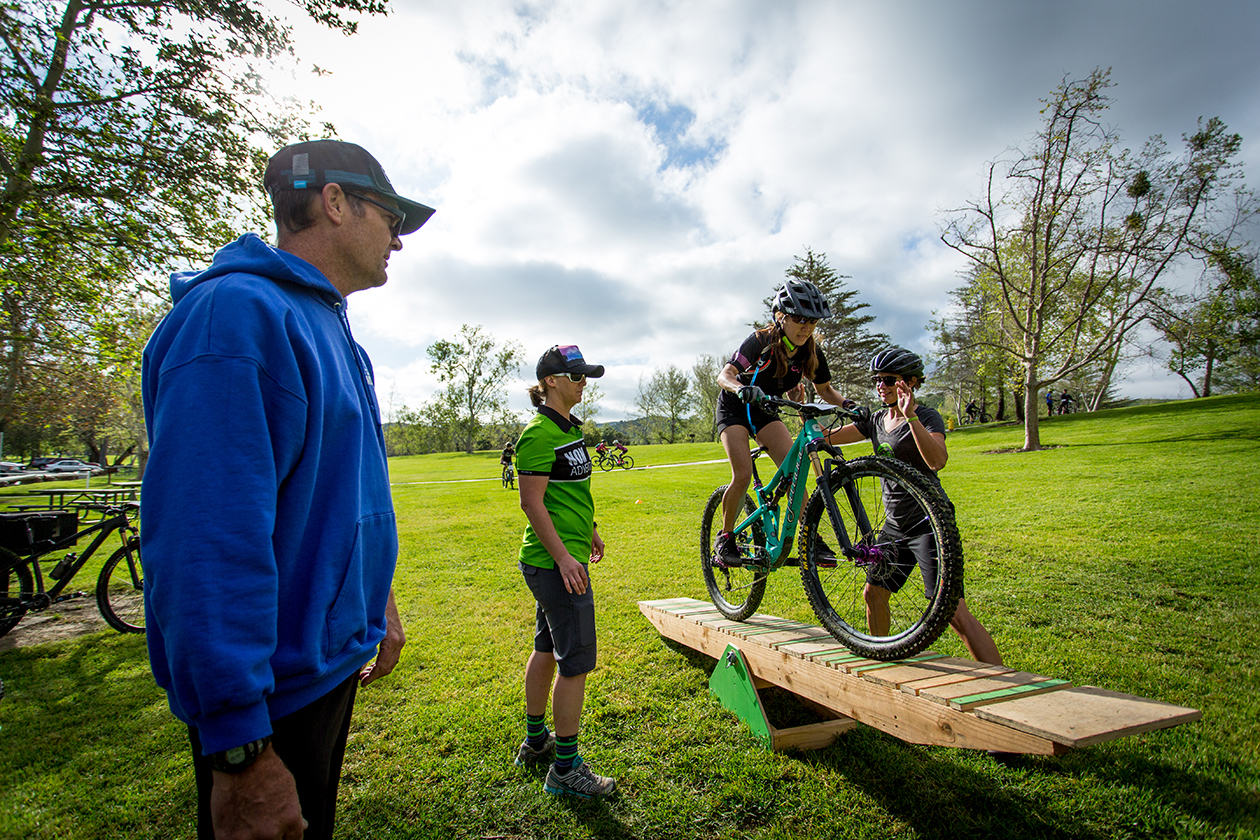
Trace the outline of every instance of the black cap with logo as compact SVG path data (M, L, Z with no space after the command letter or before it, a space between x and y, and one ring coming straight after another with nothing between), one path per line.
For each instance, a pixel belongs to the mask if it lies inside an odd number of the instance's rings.
M536 368L536 378L540 380L547 376L552 375L569 373L585 375L592 378L598 378L604 376L605 368L601 365L591 365L586 363L579 348L575 345L556 345L547 350L538 361Z
M269 160L264 179L264 185L270 195L285 190L320 190L329 183L337 183L346 191L370 191L395 200L405 217L400 235L409 234L420 228L435 212L433 208L398 195L377 160L363 148L355 144L336 140L318 140L293 144L282 149Z

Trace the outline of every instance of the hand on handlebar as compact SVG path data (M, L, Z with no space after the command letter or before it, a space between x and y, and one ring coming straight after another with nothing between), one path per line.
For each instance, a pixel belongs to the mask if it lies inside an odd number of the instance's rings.
M766 394L760 387L753 385L740 386L737 396L740 401L747 404L752 403L759 402L765 399Z
M854 418L865 422L869 422L871 418L871 412L868 407L861 405L850 399L845 399L841 406L852 414Z

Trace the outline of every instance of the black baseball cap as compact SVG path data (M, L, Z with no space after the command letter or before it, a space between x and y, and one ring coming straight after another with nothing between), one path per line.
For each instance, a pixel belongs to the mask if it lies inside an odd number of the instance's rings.
M263 184L271 196L278 191L320 190L329 183L338 183L346 191L367 190L394 199L405 217L400 234L405 235L416 231L434 214L435 209L397 194L378 161L362 147L352 143L326 139L293 144L282 149L269 160Z
M575 345L556 345L547 350L538 361L536 368L536 378L540 380L549 375L569 373L582 374L592 378L598 378L604 376L605 368L601 365L592 365L586 364L579 348Z

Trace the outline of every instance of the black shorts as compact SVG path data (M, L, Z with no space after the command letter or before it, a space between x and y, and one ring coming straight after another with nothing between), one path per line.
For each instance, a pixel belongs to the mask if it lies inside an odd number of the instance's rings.
M534 651L554 654L561 676L574 677L588 673L596 667L597 652L593 588L589 579L585 593L580 595L568 593L558 568L546 569L524 564L518 564L537 603Z
M878 538L878 543L893 550L895 556L891 561L869 569L867 573L867 583L881 587L895 594L903 587L916 566L921 570L924 587L924 597L930 599L937 586L938 572L938 555L936 539L929 529L904 534L894 525L885 525Z
M717 402L715 412L715 423L719 437L724 429L733 426L740 426L748 430L753 437L770 423L780 420L777 409L766 410L758 406L750 406L740 402L728 392L723 392ZM752 427L748 422L751 413Z

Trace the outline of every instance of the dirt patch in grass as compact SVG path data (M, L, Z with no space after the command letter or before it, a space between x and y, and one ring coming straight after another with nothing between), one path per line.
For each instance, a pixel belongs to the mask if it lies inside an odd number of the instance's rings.
M76 637L109 629L97 608L95 601L92 597L78 597L54 605L48 609L37 613L29 613L22 618L16 627L0 638L0 652Z

